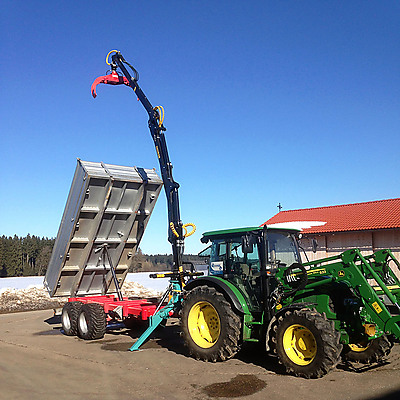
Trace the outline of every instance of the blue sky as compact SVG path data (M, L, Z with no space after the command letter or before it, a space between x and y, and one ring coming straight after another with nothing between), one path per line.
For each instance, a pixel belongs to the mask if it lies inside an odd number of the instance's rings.
M96 100L91 97L90 86L95 78L106 73L105 54L117 48L140 73L139 83L153 105L164 105L166 133L175 180L180 183L181 213L183 222L194 222L198 228L196 234L186 240L187 253L195 253L202 249L201 232L222 228L258 225L275 215L279 201L285 210L359 202L399 197L400 99L400 4L395 1L107 1L40 1L2 0L1 13L0 115L1 119L0 165L2 173L0 192L0 234L56 236L78 157L85 160L158 169L158 162L147 126L147 115L129 88L100 85ZM162 192L141 245L146 253L169 253L166 201Z

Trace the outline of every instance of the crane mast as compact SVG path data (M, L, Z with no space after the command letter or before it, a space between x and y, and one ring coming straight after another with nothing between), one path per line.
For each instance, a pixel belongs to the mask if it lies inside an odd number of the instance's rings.
M120 52L117 52L112 55L112 60L111 67L114 72L118 67L128 81L138 99L144 107L149 117L148 125L155 147L159 163L167 201L169 229L168 230L168 240L171 244L172 248L174 267L174 272L178 272L182 264L182 258L184 250L184 245L183 224L180 217L179 195L178 192L180 185L174 180L172 171L173 166L170 160L166 141L164 133L166 129L163 124L163 110L160 106L154 108L138 84L138 75L135 69L128 64L135 73L133 78L125 66L126 62Z

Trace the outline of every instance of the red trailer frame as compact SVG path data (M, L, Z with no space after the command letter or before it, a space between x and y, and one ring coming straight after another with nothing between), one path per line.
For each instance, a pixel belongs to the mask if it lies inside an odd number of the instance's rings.
M146 321L155 313L158 305L159 299L155 298L142 299L130 299L125 296L121 302L116 295L101 295L97 296L73 297L68 299L68 302L74 302L78 301L84 304L93 303L97 303L102 305L106 314L108 320L112 319L109 313L116 310L119 306L118 313L122 318L132 317L136 319Z

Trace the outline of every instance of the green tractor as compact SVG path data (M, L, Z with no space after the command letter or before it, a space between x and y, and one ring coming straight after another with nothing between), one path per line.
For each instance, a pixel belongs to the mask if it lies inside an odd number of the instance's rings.
M202 243L212 243L200 255L208 258L208 276L198 277L188 282L184 288L181 309L181 321L184 341L190 352L197 359L208 361L223 361L236 355L244 342L259 342L270 352L276 355L288 373L305 378L318 378L329 372L341 359L368 364L379 362L390 353L393 338L400 338L399 315L400 283L393 269L400 270L400 265L389 250L381 250L365 258L357 249L346 251L340 255L305 263L301 262L298 240L300 231L292 229L279 229L266 226L215 231L203 233Z

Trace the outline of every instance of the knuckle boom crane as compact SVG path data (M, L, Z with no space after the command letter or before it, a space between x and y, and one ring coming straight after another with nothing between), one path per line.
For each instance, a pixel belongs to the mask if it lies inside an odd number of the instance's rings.
M173 275L179 275L179 279L182 285L184 275L182 258L184 250L184 239L194 233L196 228L193 223L183 224L180 216L179 195L178 191L180 186L173 178L173 166L170 160L166 141L164 133L166 129L163 124L164 116L164 110L162 106L153 107L152 105L138 84L139 75L135 68L127 62L119 51L113 50L107 53L106 62L111 68L111 73L97 78L92 84L91 91L94 98L97 96L96 91L96 86L100 83L115 85L123 84L132 88L135 94L145 109L149 117L148 124L152 139L153 139L159 163L167 201L169 229L168 232L168 241L172 244L173 262ZM124 76L117 74L118 67ZM127 66L132 70L134 76L128 71ZM111 62L107 61L112 53ZM187 227L193 228L188 232Z
M151 278L170 278L170 284L163 296L155 312L150 318L150 325L129 350L138 350L158 325L174 314L180 306L182 290L185 285L185 278L202 275L202 272L195 272L192 267L190 272L184 270L183 265L192 263L183 262L184 240L195 232L196 226L192 223L183 224L180 216L179 195L178 191L180 186L173 178L173 166L170 160L166 141L164 133L166 129L163 124L164 116L164 110L161 105L154 108L138 84L139 75L135 68L127 62L119 51L113 50L106 55L106 62L111 68L111 72L107 75L98 77L91 86L91 91L94 98L96 97L96 86L100 83L115 85L123 84L132 88L135 94L145 109L149 117L148 124L158 158L167 201L169 230L168 231L168 240L171 244L173 256L173 272L162 274L150 274ZM127 67L133 72L132 76ZM118 74L119 69L123 75ZM111 54L111 62L108 61ZM193 229L188 231L189 226Z

